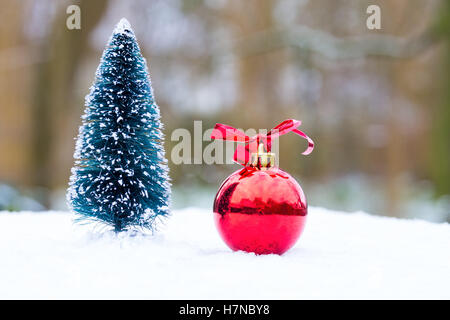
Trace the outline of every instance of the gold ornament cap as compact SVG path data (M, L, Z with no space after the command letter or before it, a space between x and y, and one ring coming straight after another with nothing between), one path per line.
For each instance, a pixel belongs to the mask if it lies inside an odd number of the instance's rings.
M251 156L250 165L254 167L258 167L263 168L271 167L275 165L275 153L267 152L266 151L263 143L259 143L258 149L256 153L252 153Z

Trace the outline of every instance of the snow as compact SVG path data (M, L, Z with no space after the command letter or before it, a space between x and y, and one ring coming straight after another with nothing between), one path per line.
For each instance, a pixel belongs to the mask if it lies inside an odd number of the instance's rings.
M113 34L132 34L132 30L131 25L127 19L125 18L121 18L121 19L114 29Z
M419 220L405 220L371 216L362 212L349 214L317 208L310 208L305 231L296 246L282 256L274 255L261 256L229 250L216 232L211 212L205 209L187 208L175 211L156 235L143 235L115 234L103 231L99 225L73 225L73 215L66 212L0 212L0 299L20 298L61 299L75 298L176 299L301 299L359 298L392 299L403 298L450 299L450 224L436 224Z

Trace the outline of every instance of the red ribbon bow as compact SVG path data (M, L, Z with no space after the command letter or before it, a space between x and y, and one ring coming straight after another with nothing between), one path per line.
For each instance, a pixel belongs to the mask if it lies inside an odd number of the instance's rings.
M287 133L292 132L300 136L308 141L308 148L301 154L308 155L314 150L314 142L303 132L297 129L301 124L300 120L289 119L282 122L271 130L266 134L258 134L252 137L247 136L246 134L239 130L230 126L218 123L215 126L211 134L211 139L216 139L246 143L243 145L238 145L233 157L234 161L242 165L246 165L250 160L250 153L256 153L260 143L263 143L266 150L270 153L271 147L271 140Z

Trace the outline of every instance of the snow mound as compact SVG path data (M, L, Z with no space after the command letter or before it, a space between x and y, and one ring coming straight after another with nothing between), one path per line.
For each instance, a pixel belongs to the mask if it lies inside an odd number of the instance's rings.
M310 208L306 229L296 246L282 256L275 255L259 256L247 253L230 251L222 241L215 229L211 212L204 209L189 208L174 212L157 235L152 236L103 233L94 225L73 225L73 214L65 212L34 213L30 212L0 212L0 299L16 298L65 299L73 298L178 299L290 299L370 298L381 299L413 298L450 298L450 226L446 224L435 224L424 221L374 217L363 213L346 214L318 208Z

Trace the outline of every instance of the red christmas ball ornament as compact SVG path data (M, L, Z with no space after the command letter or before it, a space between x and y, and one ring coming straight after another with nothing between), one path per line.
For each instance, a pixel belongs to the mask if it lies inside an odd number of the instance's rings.
M300 125L300 121L294 120L286 120L265 135L258 135L254 137L248 137L242 132L234 128L220 124L215 125L211 138L216 139L230 140L246 143L245 147L237 148L233 159L245 167L230 175L222 184L214 200L214 219L219 233L226 244L233 250L239 250L261 254L282 254L291 248L299 238L305 226L307 213L307 201L302 189L293 177L275 165L275 155L270 152L271 139L292 131L307 139L309 143L308 149L302 154L309 154L313 149L314 145L311 139L302 132L296 129Z
M307 204L305 196L299 184L287 173L276 167L267 167L261 168L249 166L237 171L227 178L218 191L214 203L214 216L217 228L222 238L229 247L234 250L241 250L258 254L268 254L272 253L281 254L285 252L293 246L302 233L306 221L307 211Z

